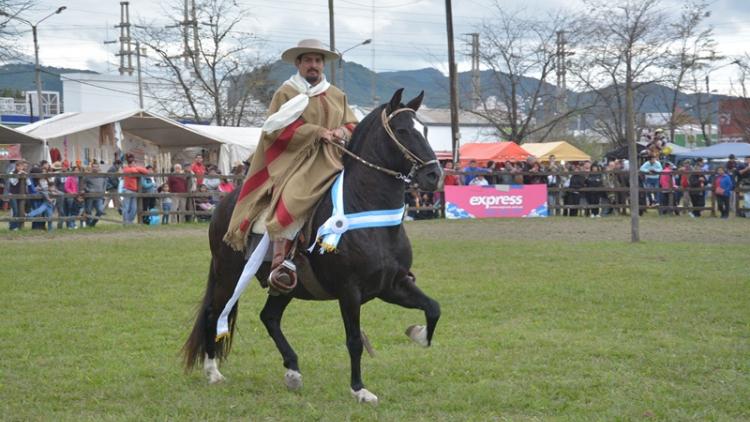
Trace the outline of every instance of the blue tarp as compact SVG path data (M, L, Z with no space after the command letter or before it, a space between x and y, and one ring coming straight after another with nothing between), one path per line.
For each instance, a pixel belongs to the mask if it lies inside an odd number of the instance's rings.
M738 142L736 143L721 143L699 149L692 150L691 152L685 153L677 154L677 159L688 158L722 159L727 159L730 154L734 154L737 158L750 156L750 144L746 143Z

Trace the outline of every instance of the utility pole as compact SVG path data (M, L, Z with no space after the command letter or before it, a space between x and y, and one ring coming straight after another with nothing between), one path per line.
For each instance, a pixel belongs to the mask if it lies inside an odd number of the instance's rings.
M184 0L183 21L179 22L179 25L182 26L183 44L183 56L185 68L189 68L189 62L190 50L188 34L189 17L188 10L188 0Z
M139 106L140 110L144 110L143 90L142 83L141 60L140 42L136 39L136 47L137 69L137 80L138 88Z
M457 82L454 46L453 32L452 9L451 0L445 0L446 10L446 19L448 43L449 67L450 93L451 139L452 137L452 151L454 167L458 167L459 155L459 147L458 143L459 139L458 122Z
M199 59L199 54L200 50L199 45L199 36L197 14L195 0L191 0L191 23L193 34L193 45L192 56L194 63L197 63Z
M335 44L335 38L334 15L334 9L333 0L328 0L329 16L329 42L330 50L334 52L336 51ZM336 68L332 59L329 64L330 74L330 82L334 84L336 83Z
M626 62L626 100L625 107L626 119L625 134L628 147L629 173L629 191L630 203L631 225L631 242L635 243L640 241L639 230L639 212L638 173L639 169L635 136L635 124L633 90L633 79L632 64L630 58Z
M116 55L120 57L120 66L118 69L121 76L127 72L128 75L132 75L133 71L132 62L132 55L130 30L129 13L129 1L120 1L121 11L121 23L114 26L120 29L120 35L119 39L120 45L120 50Z
M143 93L143 88L141 66L141 54L142 54L139 40L135 40L136 55L137 79L138 90L139 106L141 110L144 108ZM112 40L102 42L105 44L113 44L118 41Z
M480 107L481 101L481 79L479 65L479 33L470 33L472 38L471 43L472 53L471 51L472 66L471 70L472 80L472 107L475 111Z
M376 84L377 78L377 74L375 68L375 53L374 44L371 44L371 91L372 107L374 108L378 106L379 99L377 95ZM375 37L375 0L372 0L372 9L371 32L371 36L373 40Z
M703 142L707 145L711 145L711 140L712 142L711 135L713 116L712 117L714 105L713 100L711 94L711 88L709 85L709 77L707 72L706 77L706 93L708 96L708 116L706 116L708 123L708 132L707 130L708 139L704 139ZM717 128L719 127L717 124Z
M557 37L556 42L556 67L555 67L557 79L557 115L560 116L564 114L567 110L566 70L567 55L565 48L566 43L565 36L565 31L560 30L556 32Z
M42 105L43 105L42 97L41 70L39 62L39 47L37 35L37 26L33 24L32 28L33 40L35 52L35 80L37 96L37 106L38 110L37 117L39 121L44 117Z

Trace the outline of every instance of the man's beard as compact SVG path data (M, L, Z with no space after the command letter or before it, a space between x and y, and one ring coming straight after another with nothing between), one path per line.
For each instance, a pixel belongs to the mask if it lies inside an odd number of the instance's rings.
M309 84L314 85L321 81L321 73L315 70L311 73L310 71L306 72L305 79Z

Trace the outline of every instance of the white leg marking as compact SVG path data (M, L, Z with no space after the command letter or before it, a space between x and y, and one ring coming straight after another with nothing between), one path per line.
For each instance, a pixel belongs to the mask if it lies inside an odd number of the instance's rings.
M427 331L425 326L421 325L413 325L408 327L405 334L412 340L418 344L424 347L428 347L427 335Z
M286 385L289 390L294 391L298 391L303 387L302 379L302 375L300 372L290 369L288 369L285 375L284 380Z
M219 372L217 363L215 359L209 359L206 354L204 361L204 375L208 378L209 384L214 384L219 383L225 381L225 377Z
M375 405L378 404L378 397L366 389L363 388L357 391L350 390L352 394L358 403L366 403Z

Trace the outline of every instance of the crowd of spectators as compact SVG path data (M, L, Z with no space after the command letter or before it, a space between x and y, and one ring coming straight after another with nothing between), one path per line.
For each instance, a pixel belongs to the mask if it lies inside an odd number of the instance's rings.
M546 163L541 163L532 156L524 161L489 162L484 166L479 166L473 159L458 172L450 161L444 164L444 185L546 184L550 188L564 188L562 194L558 194L556 189L550 189L548 195L548 207L556 215L577 216L581 213L594 219L615 213L626 214L629 200L627 189L630 185L627 171L629 166L628 160L612 160L603 165L588 161L559 163L553 154ZM639 186L645 188L639 199L640 204L657 209L660 215L684 214L700 218L701 210L686 211L686 208L705 208L708 191L714 195L721 218L727 218L733 201L732 196L737 184L745 190L750 189L750 156L741 163L732 154L725 163L712 168L703 159L683 160L678 167L664 159L661 153L664 143L657 132L649 147L648 159L639 167ZM408 205L432 203L423 199L424 193L415 193L411 199L407 198ZM742 202L745 208L750 208L750 192L743 192ZM560 210L559 205L569 206ZM750 218L750 211L744 214Z
M164 224L190 221L194 217L199 220L208 220L216 204L224 194L232 192L241 180L221 175L216 165L204 165L202 154L197 154L192 162L184 165L176 164L164 173L172 173L166 177L155 176L154 168L150 165L141 166L137 163L133 154L127 153L123 161L117 160L107 169L106 173L121 173L121 177L110 175L97 176L102 170L102 162L94 162L84 165L79 161L71 163L66 160L53 162L42 161L34 165L24 160L12 161L5 172L11 176L0 180L0 191L13 195L29 194L38 196L28 199L0 197L0 208L10 209L10 217L23 217L32 218L32 229L77 229L81 227L95 227L103 215L110 209L120 214L124 225L134 224L141 203L142 222L148 224ZM244 164L237 164L232 170L232 175L244 175ZM9 230L18 230L21 226L21 221L9 221ZM21 180L26 184L24 190Z

